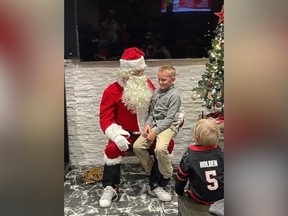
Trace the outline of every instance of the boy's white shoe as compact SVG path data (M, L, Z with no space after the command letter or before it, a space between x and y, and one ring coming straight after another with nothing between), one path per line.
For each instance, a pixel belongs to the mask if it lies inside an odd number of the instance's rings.
M110 186L108 186L104 188L101 198L99 201L100 208L101 207L109 207L111 205L112 199L114 200L116 200L118 197L117 192ZM113 198L115 195L116 197L113 199Z
M167 192L161 187L158 187L153 190L152 191L148 189L148 192L150 195L157 196L160 201L171 201L172 199L171 195Z

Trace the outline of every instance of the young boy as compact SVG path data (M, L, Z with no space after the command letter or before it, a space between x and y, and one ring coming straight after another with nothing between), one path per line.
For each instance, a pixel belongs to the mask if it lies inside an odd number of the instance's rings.
M149 112L142 135L134 142L133 149L135 154L139 159L146 172L150 174L149 182L152 195L156 196L162 201L171 201L171 195L162 188L166 187L173 173L173 170L168 149L169 144L172 138L175 137L178 131L178 127L173 126L173 120L176 113L180 111L181 101L180 95L177 89L175 88L174 83L176 76L176 71L174 67L170 66L162 66L158 71L158 82L160 87L154 91L149 108ZM155 156L154 165L147 150L156 138L157 137L155 152Z
M188 187L190 196L195 202L206 205L209 205L220 199L224 198L224 158L222 149L217 144L221 133L218 125L211 120L207 119L202 119L195 123L194 134L195 144L188 147L181 160L177 173L175 187L175 192L179 195L184 195L184 189L188 180L189 180L189 187Z

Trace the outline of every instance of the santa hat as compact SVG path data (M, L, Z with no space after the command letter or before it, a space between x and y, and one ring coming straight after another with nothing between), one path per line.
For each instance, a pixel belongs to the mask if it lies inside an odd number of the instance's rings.
M121 70L125 70L131 72L138 70L142 70L146 68L148 66L145 64L144 57L144 53L139 49L135 47L130 47L132 48L126 48L128 49L124 50L122 57L120 60L120 66Z

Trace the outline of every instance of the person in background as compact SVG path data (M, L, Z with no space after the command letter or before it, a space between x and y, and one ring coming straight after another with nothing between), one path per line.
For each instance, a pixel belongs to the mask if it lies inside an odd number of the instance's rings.
M189 180L188 191L190 196L195 202L206 205L210 205L219 200L224 198L224 159L223 151L217 143L218 143L221 132L219 126L211 120L207 119L202 119L197 121L194 130L194 136L195 144L189 146L182 157L176 176L175 191L178 195L183 195L187 183Z
M152 32L147 32L145 35L144 45L143 46L143 50L145 50L145 59L152 59L156 50L155 45L155 34Z
M162 38L161 40L160 38L155 41L155 51L153 57L155 59L170 59L172 58L171 55L170 51L165 47L162 41Z
M123 30L118 23L114 18L114 11L109 9L106 13L106 18L101 24L100 34L99 55L101 55L97 57L101 57L104 59L103 60L117 56L121 49L120 45L120 41L123 33ZM121 54L120 52L119 57Z
M114 11L112 10L108 10L106 14L106 18L101 24L101 32L100 30L101 36L101 40L106 41L110 44L117 42L118 38L118 31L122 30L121 29L118 23L115 21L114 16Z

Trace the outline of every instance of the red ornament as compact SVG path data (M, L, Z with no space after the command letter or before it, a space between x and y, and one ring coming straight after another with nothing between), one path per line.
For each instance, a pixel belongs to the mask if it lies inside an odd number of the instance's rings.
M219 102L216 102L215 106L218 108L220 108L222 104L220 103L222 102L217 101Z
M221 24L219 23L224 22L224 6L223 4L221 11L219 12L213 13L219 17L218 24Z

